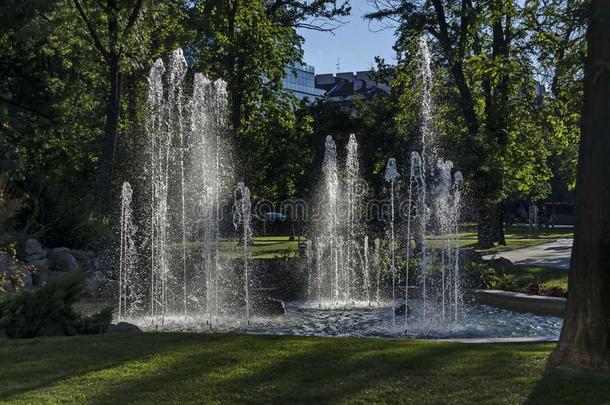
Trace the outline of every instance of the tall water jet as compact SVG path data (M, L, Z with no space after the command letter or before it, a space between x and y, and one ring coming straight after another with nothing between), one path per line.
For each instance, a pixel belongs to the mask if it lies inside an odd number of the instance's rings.
M376 270L376 291L375 298L377 306L379 306L380 302L381 275L380 256L380 238L375 238L374 242L373 265Z
M150 299L150 314L155 318L165 307L165 287L168 270L167 245L167 185L169 160L170 136L167 128L166 115L167 109L164 105L163 76L165 69L162 60L158 59L150 71L148 79L149 86L147 124L147 132L149 139L151 198L150 242L151 246L150 265L151 272L150 277L151 284Z
M358 145L355 136L351 135L348 140L344 172L340 174L336 146L331 136L326 136L324 160L322 167L322 179L318 195L321 209L314 231L317 253L324 263L317 262L317 282L321 284L316 299L321 306L323 302L341 306L352 305L364 299L370 300L370 283L366 260L364 259L362 240L361 210L363 187L359 172Z
M319 300L329 299L337 302L339 295L339 255L338 251L339 199L339 178L337 162L337 155L336 146L332 137L327 135L325 143L325 151L322 169L324 178L323 183L323 190L322 227L320 241L323 249L327 251L328 263L323 268L323 270L328 270L326 280L321 281L328 284L329 290L325 297L318 297ZM322 278L322 274L318 275Z
M195 73L193 83L193 95L190 105L190 140L189 144L191 157L187 171L188 177L187 188L190 192L189 204L194 217L191 223L191 233L201 241L201 262L199 266L199 274L205 274L204 279L198 281L201 296L205 295L205 301L194 297L193 302L199 311L206 311L211 319L218 317L221 303L222 266L218 249L220 237L220 229L219 224L222 218L221 201L229 190L225 183L230 174L228 167L228 146L226 142L227 122L227 98L226 83L221 80L211 81L201 74Z
M134 240L137 229L133 221L133 216L131 203L133 194L131 186L128 182L124 182L122 187L121 198L120 229L119 276L119 303L118 314L119 318L123 318L134 313L140 303L137 288L137 284L138 280L134 278L138 258L137 251Z
M346 228L346 254L345 269L348 274L346 280L346 298L352 300L356 297L355 290L357 268L359 264L356 257L358 245L355 242L360 230L358 228L360 224L359 217L360 193L359 189L361 185L359 173L358 150L358 144L354 134L350 134L347 146L347 155L345 165L345 194L346 216L345 220Z
M363 279L363 283L365 294L365 299L370 306L370 280L369 257L369 242L368 235L364 235L364 244L363 248L364 254Z
M461 189L463 181L463 176L460 170L454 173L453 188L452 187L453 196L453 203L451 213L452 220L451 220L453 227L452 234L455 239L455 253L453 265L454 269L454 322L458 322L458 317L461 298L460 293L461 288L460 281L460 262L459 227L459 217L461 205Z
M141 187L142 194L133 198L148 199L147 208L141 211L147 218L136 218L142 229L142 239L148 251L147 275L143 273L142 266L137 270L140 284L148 280L148 310L153 324L164 323L168 315L182 315L184 320L188 315L219 314L222 289L218 242L220 238L219 224L222 219L221 200L229 195L230 191L225 185L228 177L225 161L227 152L225 147L227 94L224 81L211 82L198 73L192 81L186 80L188 69L182 50L178 49L171 53L166 64L161 59L155 60L148 77L149 88L145 126L147 144L142 176L146 178L149 187Z
M395 288L396 278L395 251L396 250L395 243L395 210L394 191L395 181L400 177L396 165L396 161L394 158L390 158L387 163L384 178L386 182L390 184L390 216L389 220L390 232L390 268L392 276L392 323L395 323L395 311L394 311L396 296Z
M315 276L313 270L313 249L311 240L307 240L305 243L305 252L307 271L307 300L311 300L312 295L312 291L314 287L314 278Z
M250 324L250 313L251 309L250 300L250 289L249 266L250 258L248 248L252 238L251 219L251 208L250 189L242 182L240 182L235 192L235 205L233 221L236 230L241 230L241 235L240 242L242 247L244 278L245 310L245 317L248 324Z

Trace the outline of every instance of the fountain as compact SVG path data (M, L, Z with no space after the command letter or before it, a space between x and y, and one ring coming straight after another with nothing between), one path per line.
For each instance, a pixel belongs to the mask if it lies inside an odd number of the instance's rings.
M137 230L133 222L133 215L131 206L133 193L129 182L124 182L122 187L121 198L120 229L119 262L119 299L118 314L119 318L124 318L132 314L133 309L137 307L140 303L139 291L137 289L137 279L134 278L138 257L134 239Z
M252 237L251 222L251 210L250 189L241 181L235 191L235 199L233 223L236 230L241 230L241 236L240 241L242 249L243 261L244 286L245 318L248 324L250 324L250 314L251 310L250 295L249 264L250 259L249 255L248 246L251 242Z
M392 275L392 323L395 324L395 313L394 309L396 298L396 273L395 252L396 248L395 243L395 207L394 205L395 201L394 190L395 182L400 176L396 166L396 162L394 158L390 158L387 163L384 177L386 182L390 184L390 217L389 221L390 227L390 271Z
M164 324L168 317L207 316L207 322L217 321L233 288L223 277L223 265L219 251L222 214L222 201L227 198L230 174L227 163L228 148L225 142L227 98L225 82L211 81L200 74L195 74L192 81L187 80L188 67L182 50L178 49L171 53L167 65L160 59L154 62L148 77L149 89L146 125L147 147L147 162L142 164L149 188L136 197L148 200L148 209L133 216L126 205L131 203L132 193L128 183L123 188L121 226L120 283L120 315L142 316L147 313L153 324ZM138 221L144 246L137 263L130 262L124 246L128 241L127 211L130 221ZM141 284L148 280L148 292L143 294L149 302L147 306L143 299L129 300L124 297L129 288L129 280L123 280L130 274L138 280L140 290L144 290Z
M233 192L233 225L238 237L237 245L223 238L223 203L230 200L232 187L226 122L227 96L224 81L211 81L198 73L190 80L182 50L173 51L166 63L156 60L149 74L148 113L146 123L147 145L141 177L147 180L137 185L138 196L127 182L122 186L118 278L119 318L132 321L145 330L204 332L208 331L330 336L417 337L541 337L558 335L561 324L560 318L524 315L481 305L466 305L460 275L460 255L458 231L463 175L438 153L434 140L430 55L423 40L420 45L422 91L420 136L401 177L394 158L388 160L384 176L390 191L387 241L381 238L366 234L363 218L363 183L361 179L356 136L351 135L346 146L345 161L340 161L333 137L326 136L316 224L304 246L305 302L287 302L285 316L258 313L258 299L252 293L267 290L254 275L249 246L252 242L252 204L249 188L241 182ZM400 311L401 292L404 284L404 312Z
M317 285L317 295L308 294L309 301L319 306L348 306L364 300L370 303L370 283L368 265L368 239L362 235L361 212L362 183L359 172L358 145L355 136L351 134L348 141L344 175L340 175L337 159L337 149L332 136L326 136L319 205L321 211L314 238L317 252L316 275L308 278L312 285L308 285L308 291L313 292L313 282Z

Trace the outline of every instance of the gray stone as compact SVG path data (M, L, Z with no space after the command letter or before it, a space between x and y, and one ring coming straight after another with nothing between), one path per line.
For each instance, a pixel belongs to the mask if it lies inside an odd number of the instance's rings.
M49 260L49 269L53 271L73 272L79 270L80 266L78 262L69 252L69 250L59 250L53 249L49 255L48 262ZM59 249L65 249L64 247Z
M97 272L99 269L99 259L97 258L93 258L89 260L88 260L86 265L88 270L95 272Z
M85 290L88 295L95 297L99 294L100 287L100 283L98 279L98 278L93 275L91 276L86 278L85 283Z
M8 271L10 267L11 263L11 259L9 255L5 254L1 254L0 257L0 273L4 273Z
M88 267L89 261L95 257L94 253L92 251L88 251L76 249L72 249L69 253L73 256L74 256L81 266L82 267Z
M25 240L24 247L24 252L26 256L37 256L42 255L44 251L43 250L42 246L39 241L33 238L32 238Z
M22 281L24 286L26 287L30 287L34 286L33 273L29 272L28 272L23 276Z
M40 259L38 260L32 261L27 264L29 264L35 267L36 271L39 272L45 272L49 270L49 264L47 259Z
M494 258L487 261L487 265L498 271L509 271L513 270L514 266L512 262L510 260L503 257L496 257L498 258Z
M133 324L126 322L120 322L116 324L109 324L106 330L106 333L142 333L141 329L137 326Z
M44 323L39 332L39 336L65 336L66 334L65 328L61 322L54 320L50 320Z

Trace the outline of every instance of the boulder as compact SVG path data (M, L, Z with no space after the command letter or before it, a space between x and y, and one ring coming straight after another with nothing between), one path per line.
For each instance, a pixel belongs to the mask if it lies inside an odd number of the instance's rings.
M7 254L0 254L0 274L8 272L9 269L11 265L11 257Z
M286 309L283 301L268 297L257 302L254 307L253 312L258 315L271 316L286 315Z
M45 272L49 270L49 266L48 259L38 259L40 260L35 260L28 263L28 264L33 265L37 272Z
M80 268L79 264L72 254L70 254L69 249L65 248L61 248L57 249L53 249L49 254L48 259L49 269L53 271L70 272L78 271Z
M42 246L39 241L33 238L30 238L25 241L24 246L24 250L25 256L35 256L42 257L45 253Z
M85 279L85 290L87 294L93 297L97 296L99 292L101 283L99 277L95 274L91 275Z
M94 259L95 255L92 251L88 251L76 249L73 249L68 252L77 260L81 267L85 267L88 268L88 265L91 260Z
M64 327L62 323L56 320L50 320L45 322L39 331L39 336L65 336L66 332Z
M107 328L106 329L106 333L142 333L141 329L137 326L131 323L125 322L120 322L116 324L109 324Z
M466 264L473 263L478 263L483 261L482 256L481 254L469 248L465 248L467 249L461 249L459 253L459 258L460 264L461 266Z
M408 315L411 315L411 309L406 306L406 304L403 304L397 307L396 307L394 311L395 315L405 315L405 313L406 311Z
M510 260L503 257L496 257L498 258L494 258L487 261L487 265L492 268L496 270L504 272L506 271L510 271L514 269L514 265L513 264Z

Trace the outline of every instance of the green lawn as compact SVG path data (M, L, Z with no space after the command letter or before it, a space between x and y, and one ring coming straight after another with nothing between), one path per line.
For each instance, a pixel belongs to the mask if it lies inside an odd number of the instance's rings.
M568 288L568 270L548 267L523 265L515 265L513 269L509 274L514 274L519 285L525 287L531 283L535 282L546 287L560 287L566 289Z
M472 404L479 403L580 404L607 403L610 399L610 374L587 371L572 371L545 367L545 360L554 344L464 344L460 343L343 338L272 337L235 335L151 334L138 335L114 335L8 341L0 341L0 402L21 404L28 403L165 403L239 403L316 404L359 403Z
M296 257L298 254L298 239L290 241L288 236L268 236L264 237L254 237L253 242L247 249L253 259L273 259L281 257ZM231 258L238 258L243 256L243 246L239 245L238 240L232 240L224 239L219 242L219 251L224 257ZM199 242L187 242L187 249L201 249L201 243ZM182 244L174 244L171 249L180 249Z
M542 239L548 239L571 238L573 237L573 228L540 228L538 233L537 238ZM508 239L526 239L533 238L526 226L508 226L505 230L505 237ZM460 224L459 228L460 232L460 237L463 238L476 239L477 235L476 224Z

